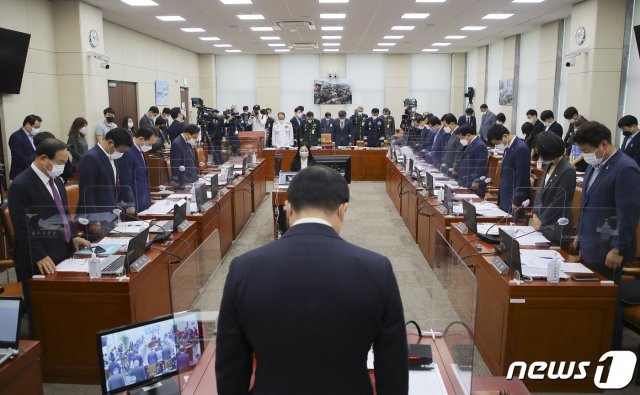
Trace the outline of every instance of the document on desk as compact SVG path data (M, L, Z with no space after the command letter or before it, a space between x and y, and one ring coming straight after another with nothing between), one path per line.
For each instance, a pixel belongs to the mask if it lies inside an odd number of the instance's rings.
M499 226L495 226L495 224L491 223L478 223L477 226L477 233L481 235L485 235L498 236L499 234Z
M455 198L460 199L475 199L479 198L479 196L473 193L469 194L455 194Z
M549 261L556 257L560 262L564 262L564 258L557 251L551 250L521 250L520 253L521 257L521 261L523 265L527 265L533 267L547 268Z
M193 214L194 213L198 213L198 209L197 204L196 202L191 202L193 203L189 203L189 205L188 209L189 213Z
M162 201L155 202L150 208L139 213L139 215L165 215L169 213L174 207L175 202L171 200L160 200Z
M168 199L177 200L183 199L187 199L192 195L188 194L173 194L169 196L168 195Z
M436 395L438 394L447 395L447 391L440 371L438 365L434 363L434 368L431 370L409 370L409 395Z
M561 271L567 273L587 274L591 274L594 272L588 268L581 263L573 262L569 263L563 262L561 264Z
M63 261L56 266L56 272L83 272L88 273L89 271L88 263L88 259L71 259L71 258ZM97 258L100 259L102 258Z
M472 202L472 203L476 209L477 214L482 216L489 217L504 217L509 214L498 208L498 206L492 203L485 201L480 202Z
M109 233L114 234L118 234L127 233L129 234L134 233L136 234L140 232L149 227L149 223L146 221L131 221L129 222L121 222Z
M516 239L520 246L535 246L538 244L551 244L551 242L546 238L541 233L536 231L533 227L529 226L510 226L508 225L499 227Z

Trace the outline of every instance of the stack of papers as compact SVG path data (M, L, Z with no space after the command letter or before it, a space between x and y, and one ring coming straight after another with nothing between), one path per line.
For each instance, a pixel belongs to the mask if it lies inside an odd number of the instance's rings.
M455 194L455 197L458 199L475 199L479 198L479 196L473 193L469 193L471 194Z
M480 202L472 202L476 209L477 214L482 216L489 217L505 217L509 214L505 212L498 208L498 206L492 203L485 201Z
M89 273L88 259L67 259L59 263L56 267L56 272L82 272Z
M168 195L168 199L176 200L187 199L192 195L190 194L173 194L169 196Z
M131 221L129 222L121 222L109 233L114 234L120 234L124 233L129 234L138 234L149 226L149 223L145 221Z
M502 229L516 239L520 246L535 246L539 244L551 244L551 242L546 238L541 233L536 231L533 227L529 226L511 226L508 225L499 227Z
M162 200L154 203L150 208L139 213L139 215L165 215L172 211L174 206L175 202L170 200Z

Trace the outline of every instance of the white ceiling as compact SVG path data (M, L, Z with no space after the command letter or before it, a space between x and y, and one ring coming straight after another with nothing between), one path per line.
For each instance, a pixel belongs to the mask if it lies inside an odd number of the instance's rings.
M225 48L214 48L213 43L229 44L247 54L274 54L274 49L267 43L316 42L321 48L311 52L322 53L322 35L341 35L340 53L371 53L374 48L389 48L389 53L420 53L422 49L431 47L433 42L452 42L450 46L440 48L440 52L464 52L502 38L525 32L543 24L566 17L577 0L547 0L540 3L514 3L510 0L448 0L443 3L417 3L413 0L352 0L347 4L319 4L319 0L253 0L253 5L225 5L219 0L154 0L159 6L145 7L132 7L119 0L83 0L103 9L103 19L198 53L225 54ZM252 32L250 26L271 26L276 20L303 18L311 20L318 29L301 33L280 31L270 32ZM320 12L327 13L338 12L348 14L344 20L320 20ZM246 14L257 13L263 14L266 19L262 21L242 21L236 15L242 13ZM430 17L420 20L400 19L406 12L428 12ZM482 17L490 13L512 13L516 15L504 20L483 20ZM177 22L162 22L154 17L158 15L180 15L187 21ZM324 32L319 29L324 25L344 25L344 32ZM416 25L414 31L390 31L393 25ZM488 27L481 31L459 31L465 25L483 25ZM207 33L186 33L179 29L188 27L202 27ZM259 36L272 35L281 37L281 41L262 41ZM405 35L403 40L383 40L384 35ZM463 40L444 40L446 35L467 35ZM199 36L218 36L222 41L201 41ZM394 47L377 47L378 42L398 42Z

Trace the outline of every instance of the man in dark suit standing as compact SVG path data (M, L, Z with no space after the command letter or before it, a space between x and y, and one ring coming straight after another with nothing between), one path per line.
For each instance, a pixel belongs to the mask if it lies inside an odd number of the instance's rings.
M109 131L100 142L92 148L82 157L79 167L79 193L78 212L95 213L111 210L119 206L118 202L119 194L118 190L119 178L116 161L121 158L126 150L133 145L131 136L126 129L118 128ZM128 214L134 214L135 210L133 202L123 202Z
M533 130L530 134L529 138L527 142L530 147L532 148L531 153L531 159L534 159L536 155L533 149L536 145L536 136L545 130L545 126L538 118L538 112L534 109L530 109L526 114L529 123L533 125Z
M387 258L348 243L339 236L348 206L349 190L346 181L338 172L323 166L312 166L301 171L293 179L288 189L287 216L292 226L281 239L236 258L231 264L224 288L219 317L216 356L217 389L220 394L248 394L251 377L254 352L257 359L256 379L252 390L257 394L372 394L373 390L366 366L367 354L372 344L375 355L376 393L380 395L408 393L407 341L401 299L391 264ZM309 356L301 363L301 354Z
M297 144L298 140L299 142L300 130L304 121L304 116L303 112L305 108L301 106L297 106L294 111L294 116L291 118L290 122L293 128L294 138L294 140Z
M335 142L336 146L349 146L352 135L352 123L350 119L346 118L346 111L342 110L338 114L338 119L334 120L334 133L331 139Z
M325 118L324 118L320 120L321 126L321 133L324 134L332 134L333 136L333 119L330 112L326 112L325 114Z
M482 114L480 129L479 128L480 136L484 142L488 142L487 138L488 130L496 124L496 115L490 111L487 104L482 104L480 107Z
M173 141L170 152L171 172L171 180L174 185L183 188L188 183L194 183L197 179L197 164L193 147L196 143L200 132L199 126L191 124L187 127L185 131Z
M364 137L364 134L366 123L368 116L364 114L364 110L362 106L358 106L354 113L351 117L352 125L353 131L352 129L352 134L354 143L360 140Z
M563 137L563 128L555 119L554 113L550 110L544 110L540 115L540 119L545 127L545 131L550 131L555 134L561 138Z
M623 152L636 161L640 166L640 142L637 137L639 135L638 122L637 118L631 115L627 115L619 119L618 126L622 131L624 138L620 148Z
M122 158L117 161L120 178L120 200L127 202L134 202L135 212L138 213L147 209L151 206L151 199L150 188L148 180L148 174L147 163L145 157L145 153L151 150L157 139L157 133L156 129L141 128L137 130L133 142L133 146L127 149Z
M570 155L572 150L573 142L572 144L572 139L575 129L575 123L580 119L585 119L579 113L575 107L568 107L564 112L563 117L568 121L570 125L567 133L564 139L564 142L566 155Z
M476 117L475 117L473 108L467 108L464 115L460 116L458 120L458 125L460 126L465 125L469 125L474 132L477 132L477 126Z
M33 140L33 135L37 133L41 125L42 119L36 115L29 115L24 119L22 128L15 132L10 136L8 144L11 152L12 159L10 173L10 179L12 180L16 177L23 171L29 167L34 160L36 155L36 149Z
M159 115L159 111L158 107L154 106L150 107L148 112L140 119L139 124L139 129L140 129L144 128L153 129L155 125L155 120L158 116Z
M76 236L69 213L66 190L60 176L69 157L66 144L56 139L47 139L39 143L35 153L36 157L30 166L13 180L9 189L8 204L12 224L14 228L14 261L18 268L19 279L22 283L27 312L30 313L29 280L34 274L48 275L54 273L58 264L80 248L89 246L89 242ZM41 238L37 228L40 223L47 223L47 232ZM32 220L27 222L28 215ZM32 329L29 313L29 324ZM53 233L48 230L55 229Z
M170 141L172 141L185 131L187 125L184 121L184 118L179 107L175 107L171 109L171 117L173 120L168 130Z
M619 284L621 276L621 266L635 261L637 254L637 244L636 235L640 211L640 169L635 161L612 145L611 131L605 126L597 122L586 122L580 126L573 139L583 153L585 161L589 164L584 176L583 191L575 246L579 252L584 265ZM619 304L614 329L612 350L620 349L622 334L622 318Z
M314 119L314 113L310 111L307 114L306 120L302 124L300 130L298 146L301 146L304 142L310 147L317 146L320 139L320 135L321 129L320 121Z
M488 153L486 144L474 133L468 125L457 129L453 138L458 138L463 149L457 169L458 174L457 178L460 187L471 188L474 180L487 175L487 169Z
M441 120L446 133L449 134L445 148L440 169L446 174L451 174L455 172L458 165L463 148L458 137L454 136L458 129L457 121L455 115L448 113L443 116ZM463 126L466 127L471 128L467 125Z

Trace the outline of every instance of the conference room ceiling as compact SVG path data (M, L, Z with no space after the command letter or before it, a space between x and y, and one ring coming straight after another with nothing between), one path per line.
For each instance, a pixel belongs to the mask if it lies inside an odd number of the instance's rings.
M425 49L438 53L464 52L502 38L525 32L540 25L566 17L577 0L548 0L537 3L515 3L510 0L447 0L443 2L417 2L413 0L350 0L345 4L320 4L318 0L252 0L253 4L225 5L222 0L153 0L158 6L131 6L120 0L83 0L103 9L103 19L197 53L225 54L231 51L247 54L274 54L276 50L287 50L292 43L316 43L319 49L305 50L293 50L289 53L323 53L325 49L338 49L338 53L373 53L375 49L388 49L388 53L420 53ZM314 24L316 30L294 31L280 30L260 32L252 31L251 27L268 27L285 20L305 20ZM320 13L346 13L346 19L320 19ZM237 14L262 14L265 20L240 20ZM405 13L430 13L426 19L402 19ZM482 19L488 14L514 14L506 20ZM169 22L160 21L156 16L180 16L186 20ZM394 25L416 26L412 31L391 30ZM322 26L343 26L343 31L322 31ZM487 26L481 31L462 31L464 26ZM181 28L202 28L206 32L184 32ZM203 41L199 37L218 37L220 41ZM341 36L340 39L321 39L326 35ZM446 36L467 36L461 39L445 39ZM274 36L280 39L262 40L262 36ZM405 36L400 39L384 39L385 36ZM451 43L447 46L433 46L434 43ZM228 47L214 47L226 43ZM378 43L396 43L381 46Z

